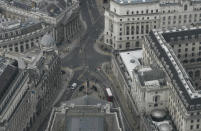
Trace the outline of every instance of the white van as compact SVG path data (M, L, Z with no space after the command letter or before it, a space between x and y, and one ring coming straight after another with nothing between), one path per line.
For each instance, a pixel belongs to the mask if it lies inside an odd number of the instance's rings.
M72 91L73 90L77 87L77 83L73 83L71 87Z

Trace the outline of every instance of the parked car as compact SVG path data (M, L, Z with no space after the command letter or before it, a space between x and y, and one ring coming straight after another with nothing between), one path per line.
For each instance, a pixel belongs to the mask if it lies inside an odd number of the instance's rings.
M83 84L81 87L80 85L79 91L81 91L85 88Z

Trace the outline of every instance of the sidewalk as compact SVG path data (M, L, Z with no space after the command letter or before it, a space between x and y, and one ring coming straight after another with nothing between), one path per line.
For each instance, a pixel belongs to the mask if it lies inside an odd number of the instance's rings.
M137 125L138 121L137 123L137 118L132 117L134 116L133 112L132 114L128 106L126 99L122 94L124 93L122 92L121 92L120 88L119 83L113 75L112 71L110 67L110 63L104 63L103 65L102 63L102 68L104 73L112 83L114 85L113 88L114 86L113 92L114 90L117 95L120 102L121 108L123 107L122 111L124 111L124 113L129 123L129 124L134 131L138 131L139 130L138 126L140 125Z
M100 34L100 35L96 41L94 45L94 49L97 50L95 51L103 55L111 56L112 55L111 50L107 49L107 51L106 51L102 49L107 47L100 48L102 47L100 46L105 46L103 42L103 34Z
M94 45L94 47L95 51L99 53L100 54L104 55L111 56L111 53L109 52L104 51L101 49L100 48L100 42L98 42L98 39L97 41Z
M103 8L108 8L109 7L109 3L104 4L102 0L96 0L96 5L97 3L98 10L100 14L100 15L104 15L105 9Z
M53 107L58 103L66 89L66 87L71 78L72 75L73 77L73 72L68 68L64 68L66 69L62 69L66 71L66 74L62 76L62 81L61 88L57 89L59 90L55 92L55 96L52 100L52 102L48 105L46 107L40 114L41 115L37 116L35 121L30 129L30 131L39 131L41 127L44 128L45 128L47 123L49 119L50 112L52 111L52 107ZM69 77L67 78L64 77Z
M62 77L62 83L61 87L62 85L61 89L53 103L53 106L56 106L54 105L58 104L59 101L65 92L67 88L67 86L68 86L71 79L74 73L70 68L64 67L66 68L61 69L64 70L66 72Z

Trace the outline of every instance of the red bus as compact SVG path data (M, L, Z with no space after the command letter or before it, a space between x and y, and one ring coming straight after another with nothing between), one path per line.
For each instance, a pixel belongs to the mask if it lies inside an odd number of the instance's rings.
M105 91L106 89L106 96L108 101L113 102L113 96L110 88L106 88Z

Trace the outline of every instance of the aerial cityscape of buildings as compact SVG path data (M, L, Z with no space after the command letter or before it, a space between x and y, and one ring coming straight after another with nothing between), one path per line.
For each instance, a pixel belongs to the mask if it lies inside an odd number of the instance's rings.
M0 0L0 131L201 131L201 12L201 0Z

